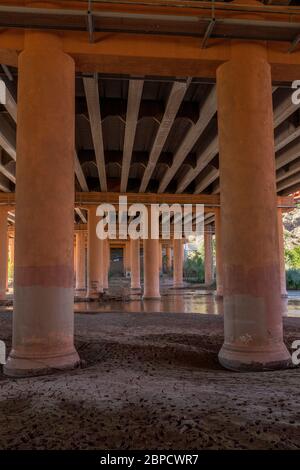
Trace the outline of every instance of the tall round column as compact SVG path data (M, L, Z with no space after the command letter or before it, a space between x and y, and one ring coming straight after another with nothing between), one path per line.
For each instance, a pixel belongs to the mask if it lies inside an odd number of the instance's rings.
M282 216L282 209L278 209L278 226L279 244L279 248L280 270L280 279L281 291L281 295L284 299L288 297L288 295L286 287L286 280L285 259L284 237L283 223Z
M103 274L103 288L106 290L108 290L109 286L109 279L110 259L110 246L109 241L110 240L107 239L103 240L103 246L104 252L103 257L104 255Z
M10 269L10 279L12 279L13 281L14 263L14 248L15 244L14 235L9 237L9 251Z
M205 229L204 236L204 250L205 278L205 284L209 286L213 283L213 262L212 241L212 234L211 227L210 225Z
M134 289L139 289L141 288L140 279L140 241L138 238L137 240L131 239L130 244L131 244L131 248L130 252L131 256L131 288Z
M7 209L4 207L0 207L0 300L6 299L7 280L8 266L8 246L7 223Z
M96 207L91 207L88 211L88 264L87 262L88 275L87 298L97 298L101 292L103 294L103 258L104 260L103 240L101 240L97 237L96 230L97 223L98 221L96 215Z
M86 258L85 249L85 231L78 231L76 234L76 253L75 257L76 265L76 290L84 290L86 287L86 261L85 256Z
M215 231L216 253L216 298L223 298L223 266L222 247L222 243L221 220L221 213L218 207L215 211Z
M174 239L173 242L173 287L182 287L183 285L183 244L181 239Z
M14 376L42 373L52 369L73 367L80 361L74 346L73 279L74 185L74 133L75 69L73 59L62 52L60 38L54 34L37 32L25 32L24 51L19 55L18 66L18 129L17 136L16 201L14 305L12 350L5 366L5 373Z
M148 239L144 239L143 243L144 249L143 248L144 258L143 262L144 272L144 290L143 299L160 299L160 284L159 261L159 239L151 239L151 212L149 209L148 214L148 232L149 236Z
M218 68L217 75L219 146L222 219L222 244L224 287L224 305L225 339L218 358L223 366L234 370L266 370L286 367L290 361L290 356L283 341L280 289L280 270L274 147L271 70L266 58L266 51L263 45L237 42L232 45L231 60Z

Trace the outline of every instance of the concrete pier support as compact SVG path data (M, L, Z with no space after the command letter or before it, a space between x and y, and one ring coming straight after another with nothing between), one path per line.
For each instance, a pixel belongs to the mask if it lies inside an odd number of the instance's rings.
M7 209L4 207L0 207L0 300L4 300L6 297L7 282L8 264L8 246L7 223Z
M76 234L76 250L75 261L76 265L75 269L76 275L76 290L86 290L86 261L85 238L85 233L82 231L78 231Z
M16 189L16 229L13 332L13 340L12 349L4 369L6 374L12 376L20 376L40 374L50 370L74 367L80 360L74 347L73 278L74 195L74 135L75 69L73 59L62 52L60 40L55 34L36 32L25 33L25 47L18 60L18 104L17 163L16 174L18 183Z
M224 343L219 354L220 363L230 369L239 371L248 370L265 370L288 367L290 360L290 356L283 342L280 288L280 267L278 237L278 224L274 160L274 145L271 74L264 46L238 42L232 45L231 60L221 65L217 72L218 114L221 198L222 210L221 218L222 248L224 283Z
M173 262L173 287L182 287L183 285L183 244L181 239L174 239L173 242L173 257L174 255Z
M91 207L88 211L88 264L87 262L88 275L87 298L97 298L101 292L103 294L103 258L104 260L103 240L98 239L96 232L97 221L96 212L96 207Z
M213 258L212 239L212 235L211 226L209 225L206 229L204 235L204 249L205 277L205 284L209 286L213 283Z
M130 245L130 241L126 241L124 249L124 257L123 255L124 261L124 272L126 277L128 277L130 276L131 268L131 256L130 251L131 247Z
M14 254L15 240L14 236L10 236L9 239L9 253L8 251L10 263L11 268L10 279L13 279L14 277Z
M281 291L281 295L284 299L288 297L287 289L286 288L286 280L285 259L284 238L283 222L282 217L282 209L278 209L278 227L279 245L279 249L280 271L280 279Z
M216 253L216 297L220 299L223 298L223 262L222 249L221 226L221 216L220 209L215 209L215 231Z
M131 289L139 289L141 288L140 279L140 241L139 239L135 240L131 239L130 244L131 244L131 248L130 252L131 256Z
M143 240L144 246L144 290L143 299L149 299L156 300L160 299L159 264L159 239L151 239L151 218L149 210L148 219L148 228L149 238Z
M103 275L103 289L108 290L109 288L109 280L110 260L110 246L109 241L110 240L106 239L104 240L103 241L103 248L104 252L103 257L104 255Z

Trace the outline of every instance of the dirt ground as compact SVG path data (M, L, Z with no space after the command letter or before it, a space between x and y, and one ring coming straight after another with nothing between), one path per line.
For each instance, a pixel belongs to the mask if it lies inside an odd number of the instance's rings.
M227 371L218 366L217 356L223 337L223 316L180 313L117 313L75 314L76 345L85 367L71 371L40 377L20 379L8 379L0 372L0 449L300 449L300 368L285 371L241 374ZM285 340L288 348L294 339L300 339L300 318L284 318ZM11 312L0 313L1 338L10 346L11 336Z

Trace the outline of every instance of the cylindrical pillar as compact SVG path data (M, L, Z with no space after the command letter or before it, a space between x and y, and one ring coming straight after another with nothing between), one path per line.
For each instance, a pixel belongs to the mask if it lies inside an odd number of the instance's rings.
M215 232L216 254L216 298L223 298L223 266L222 247L221 216L220 209L216 207L215 212Z
M91 207L88 211L88 264L87 262L88 275L87 298L97 298L101 292L103 294L103 264L104 254L103 245L104 247L103 240L98 239L96 232L97 221L96 212L96 207Z
M108 290L109 286L109 279L110 259L110 248L109 239L104 239L106 240L103 240L104 257L103 272L103 288L106 290Z
M173 244L173 287L182 287L183 285L183 244L181 239L175 239L174 237Z
M284 299L288 297L288 295L286 287L286 279L285 258L284 237L283 223L282 216L282 209L278 208L278 227L279 245L279 249L280 271L280 279L281 291L281 295Z
M138 238L137 240L131 239L130 243L131 245L130 253L131 255L131 288L134 289L140 289L141 285L140 284L140 241Z
M85 250L85 235L84 231L78 231L76 234L76 253L75 257L76 263L76 289L79 290L84 290L86 287L86 273Z
M7 209L4 207L0 207L0 300L4 300L6 297L7 282L8 264L8 245L7 222Z
M204 253L205 275L205 284L209 286L213 283L213 260L212 239L212 234L211 227L212 226L208 225L205 230L204 235Z
M151 239L151 213L149 209L148 216L148 238L144 240L144 247L143 251L144 255L144 290L143 299L160 299L160 288L159 265L159 239Z
M13 376L42 373L49 370L76 366L80 359L74 347L73 278L74 191L74 134L75 68L73 59L62 51L60 37L50 33L33 31L25 33L24 51L18 57L18 107L17 158L16 175L18 183L16 187L16 228L13 333L13 342L12 349L5 367L5 373Z
M290 361L290 356L283 342L281 302L280 293L280 270L274 148L271 71L267 62L265 46L258 44L237 42L232 45L231 60L221 65L217 71L218 117L220 167L222 253L223 258L225 339L218 358L223 366L234 370L265 370L286 367Z
M14 264L14 247L15 245L14 240L14 236L10 236L9 239L9 253L10 269L9 276L10 280L13 280Z

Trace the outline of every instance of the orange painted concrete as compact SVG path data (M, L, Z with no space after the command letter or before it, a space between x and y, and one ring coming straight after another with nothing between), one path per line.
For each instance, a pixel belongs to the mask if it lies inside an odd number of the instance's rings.
M167 270L169 273L172 269L172 250L170 246L167 246L166 249L166 258Z
M280 287L280 269L274 159L274 145L272 99L271 71L267 61L266 50L260 45L236 43L232 50L232 59L218 69L217 78L219 142L220 148L220 180L221 184L222 224L221 228L224 284L224 343L219 354L220 363L228 368L236 370L261 370L286 367L290 362L290 356L283 342Z
M173 242L173 287L181 287L183 284L183 244L181 239L174 239Z
M76 234L76 254L75 259L76 265L75 269L76 277L76 289L81 290L86 288L86 260L85 237L85 233L82 231L78 231Z
M222 247L221 216L221 211L217 210L215 213L215 231L216 253L216 288L217 286L216 295L218 297L223 297L223 262L222 251Z
M103 256L104 260L103 269L103 289L106 289L106 291L109 287L109 279L110 259L110 246L109 241L110 240L107 239L103 240L103 249L104 251Z
M18 182L16 190L16 233L13 334L13 345L4 372L9 375L18 375L37 374L53 368L73 367L79 360L73 341L74 328L73 323L73 251L74 203L74 84L75 70L73 60L62 52L60 39L54 35L38 32L26 33L25 42L25 49L19 56L18 104L17 165L16 174Z

